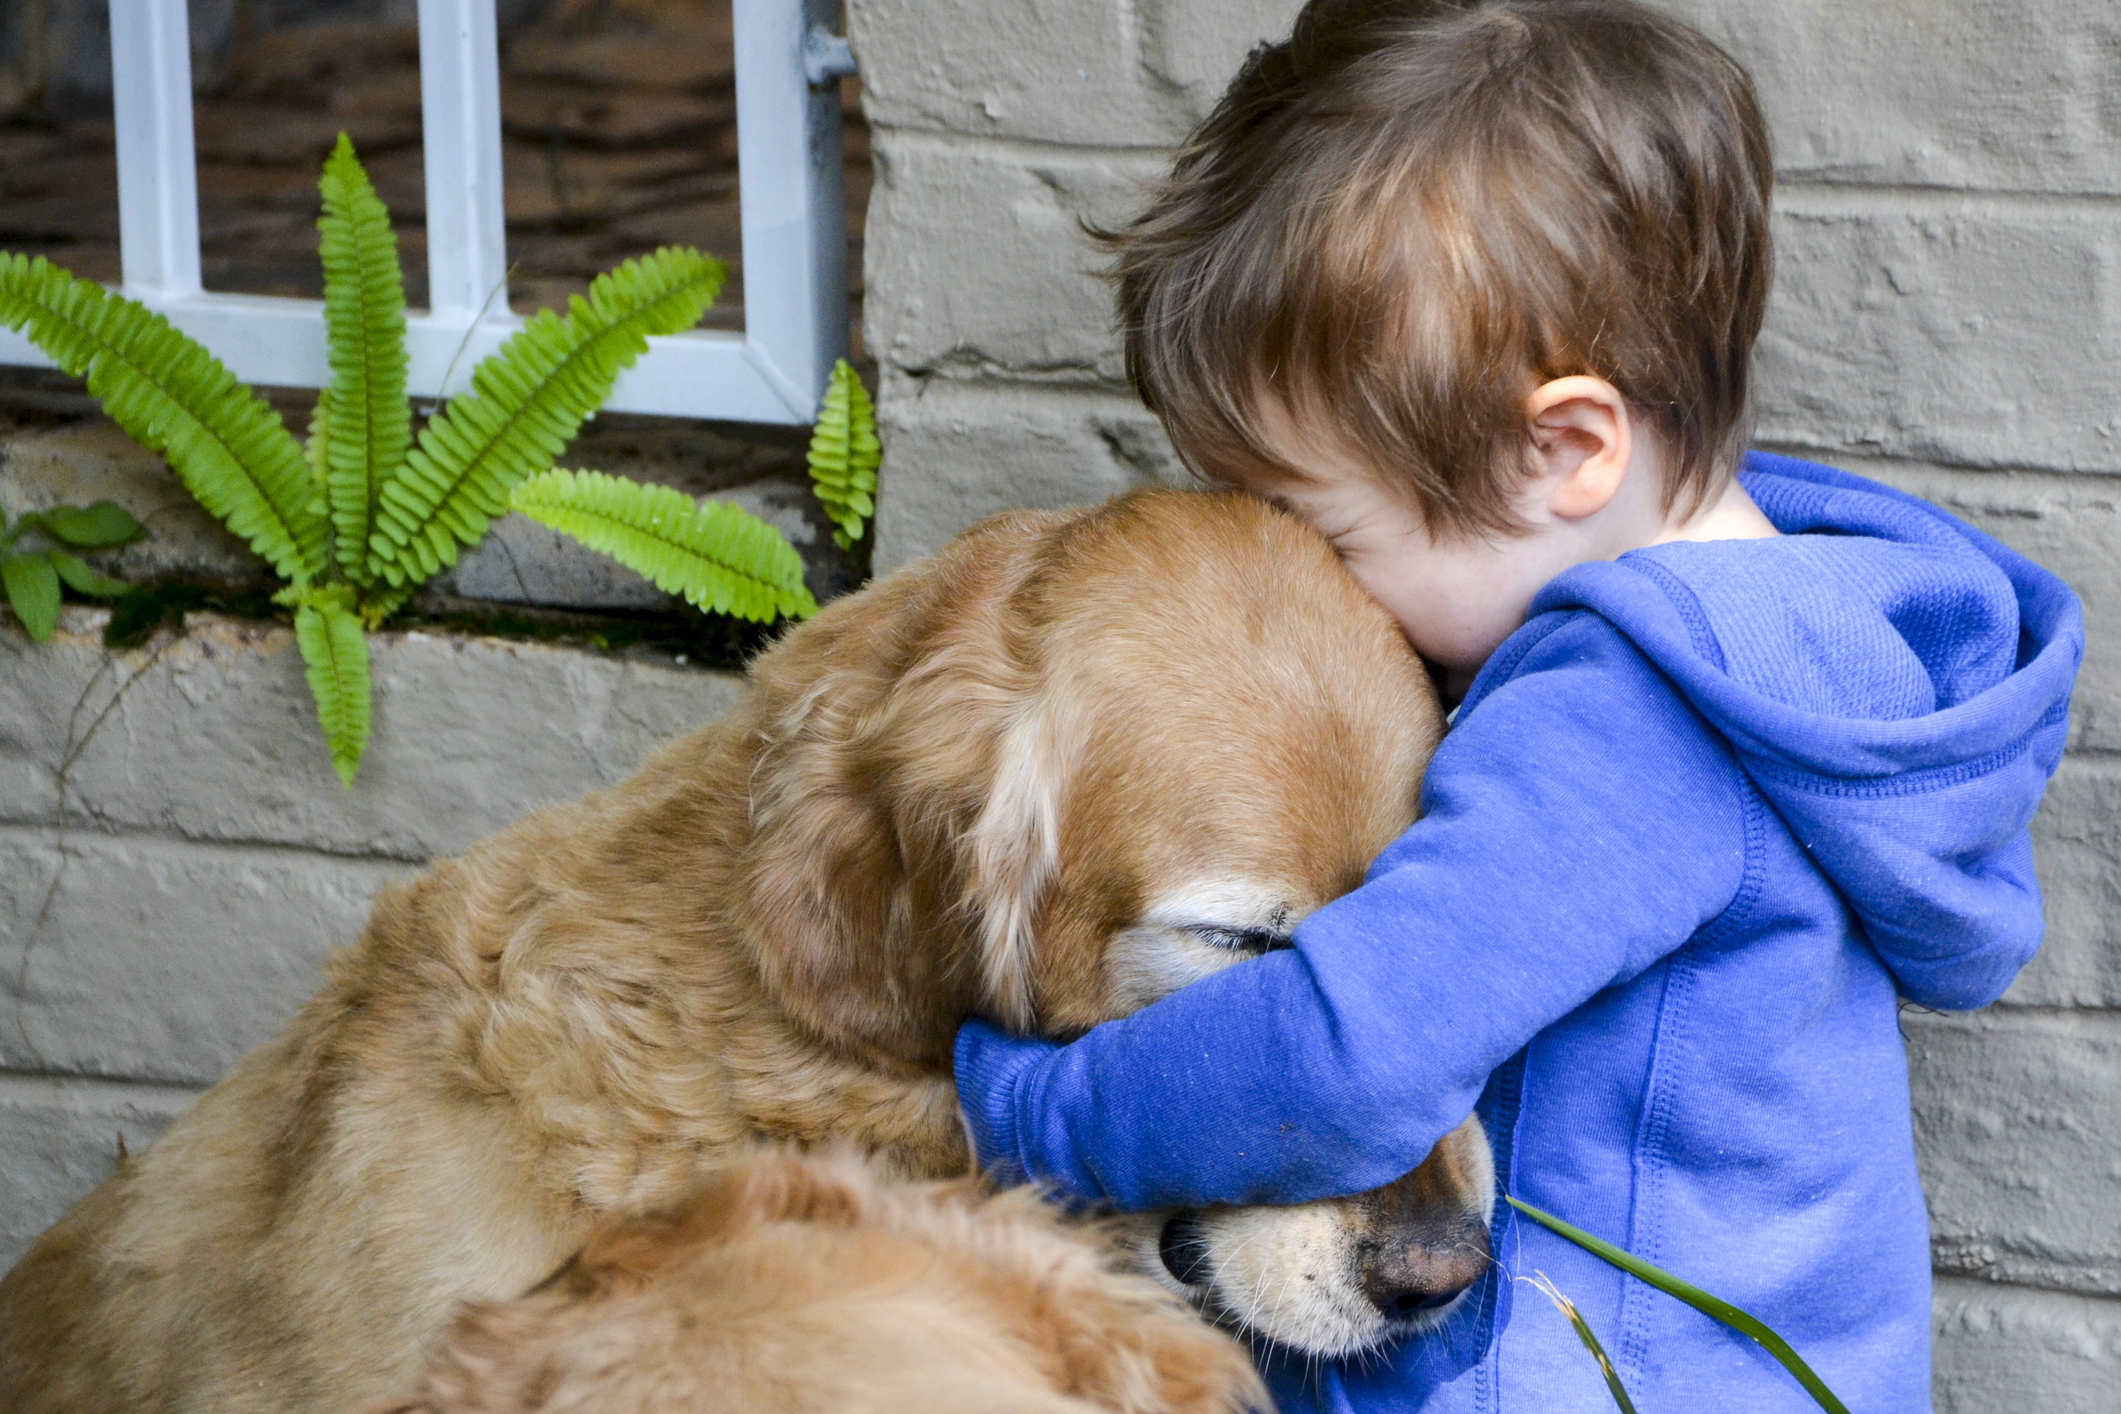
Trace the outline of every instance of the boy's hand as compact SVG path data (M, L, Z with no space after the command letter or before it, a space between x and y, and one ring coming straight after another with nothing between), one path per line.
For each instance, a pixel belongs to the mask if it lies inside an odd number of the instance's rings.
M1061 1047L1040 1039L1010 1035L975 1017L960 1028L954 1048L954 1069L962 1119L978 1166L1003 1186L1026 1182L1033 1177L1023 1164L1019 1142L1018 1095L1024 1074Z

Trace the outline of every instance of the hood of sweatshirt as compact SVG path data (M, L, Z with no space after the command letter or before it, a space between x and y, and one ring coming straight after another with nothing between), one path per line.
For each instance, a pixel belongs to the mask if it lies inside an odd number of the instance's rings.
M2038 945L2043 923L2027 825L2064 750L2069 698L2084 646L2078 599L2060 579L1938 508L1874 482L1823 466L1755 452L1741 474L1748 493L1783 534L1780 539L1666 544L1566 571L1540 593L1531 613L1589 609L1618 626L1728 740L1752 782L1841 893L1905 996L1923 1005L1964 1009L1998 996Z

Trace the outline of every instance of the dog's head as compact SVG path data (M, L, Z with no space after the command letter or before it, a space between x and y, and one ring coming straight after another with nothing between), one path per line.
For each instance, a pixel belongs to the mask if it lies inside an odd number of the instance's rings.
M753 670L764 690L744 903L760 973L796 1023L834 1047L894 1067L946 1069L955 1028L968 1013L1062 1038L1137 1009L1190 982L1284 946L1301 917L1361 883L1367 864L1414 819L1421 771L1444 725L1431 683L1388 615L1365 597L1315 532L1261 502L1233 495L1142 491L1086 513L1008 515L966 534L929 565L835 607ZM1470 1119L1408 1177L1366 1196L1298 1206L1144 1215L1129 1219L1144 1266L1215 1316L1315 1354L1346 1354L1432 1320L1483 1268L1492 1183L1485 1140Z

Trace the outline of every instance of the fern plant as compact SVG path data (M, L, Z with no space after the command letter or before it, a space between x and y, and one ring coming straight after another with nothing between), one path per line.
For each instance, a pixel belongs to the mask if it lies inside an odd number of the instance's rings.
M0 323L24 333L61 367L82 378L113 420L169 463L192 494L273 567L286 584L277 599L294 610L296 635L336 771L350 786L370 735L368 656L365 635L484 533L518 484L548 466L654 335L680 332L696 323L721 290L727 268L696 250L666 247L600 276L564 315L542 311L473 371L470 390L452 400L414 436L405 392L403 279L388 215L344 134L323 168L320 227L332 382L320 395L305 454L278 415L204 348L147 308L38 259L0 253Z

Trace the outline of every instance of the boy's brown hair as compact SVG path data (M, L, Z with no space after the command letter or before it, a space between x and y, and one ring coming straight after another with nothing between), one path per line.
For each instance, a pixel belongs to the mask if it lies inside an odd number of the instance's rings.
M1769 142L1749 78L1736 62L1692 28L1625 0L1311 0L1287 41L1256 50L1139 219L1101 237L1113 250L1129 376L1193 467L1220 480L1297 473L1259 416L1262 398L1277 400L1300 426L1326 426L1411 498L1427 526L1443 532L1510 532L1515 468L1526 465L1524 399L1538 383L1578 373L1606 378L1661 435L1669 463L1665 506L1699 504L1735 465L1749 434L1748 372L1771 280Z

